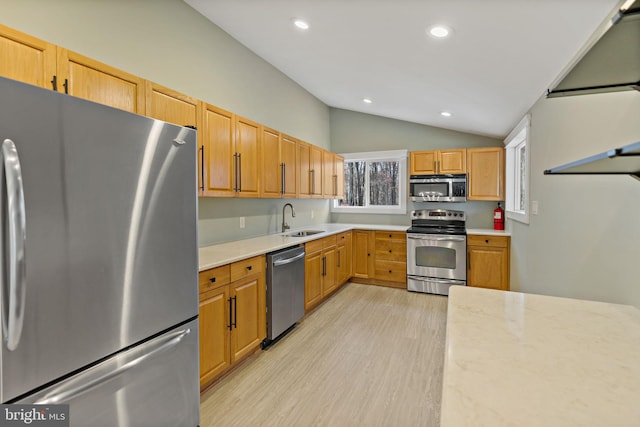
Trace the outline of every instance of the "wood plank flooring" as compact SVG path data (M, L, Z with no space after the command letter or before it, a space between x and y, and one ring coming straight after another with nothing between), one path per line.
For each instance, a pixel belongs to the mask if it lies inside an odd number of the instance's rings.
M447 297L412 293L403 290L350 283L311 314L284 338L253 358L216 384L201 396L201 427L239 426L439 426L446 320Z

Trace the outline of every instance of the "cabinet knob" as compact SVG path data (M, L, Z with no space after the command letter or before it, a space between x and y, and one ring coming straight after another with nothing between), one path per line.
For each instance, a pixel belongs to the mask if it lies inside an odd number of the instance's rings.
M390 248L388 252L391 253L392 253L392 250Z
M392 270L387 271L390 273L392 273Z
M367 256L370 256L370 253L368 253Z
M487 239L485 239L485 243L489 243L489 240Z
M250 271L251 269L252 271L252 266L250 265L251 266L247 266L246 269Z
M393 237L392 236L392 234L389 234L389 238Z
M212 277L208 280L212 283L215 283L216 282L216 278L215 277Z

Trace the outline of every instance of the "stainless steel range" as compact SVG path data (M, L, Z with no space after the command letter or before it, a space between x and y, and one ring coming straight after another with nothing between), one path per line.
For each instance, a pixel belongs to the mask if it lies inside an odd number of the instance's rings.
M463 211L439 209L431 210L412 210L411 215L412 220L411 227L407 232L407 286L409 291L448 295L449 287L455 285L466 285L466 217Z

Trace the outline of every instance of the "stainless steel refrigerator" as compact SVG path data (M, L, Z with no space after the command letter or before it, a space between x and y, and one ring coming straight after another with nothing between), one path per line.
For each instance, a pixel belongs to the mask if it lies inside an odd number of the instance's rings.
M70 426L191 426L199 425L198 310L197 277L197 177L195 131L0 77L0 237L0 267L2 338L0 357L0 402L5 403L69 404Z

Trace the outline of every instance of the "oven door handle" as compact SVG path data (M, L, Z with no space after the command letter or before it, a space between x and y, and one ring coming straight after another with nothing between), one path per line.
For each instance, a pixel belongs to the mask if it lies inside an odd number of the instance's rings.
M466 236L464 237L421 237L410 235L412 236L407 236L408 239L419 240L441 241L447 241L462 242L466 241Z
M430 282L446 284L465 284L467 283L463 280L450 279L434 278L429 277L429 278L422 277L410 275L407 277L409 278L416 281L425 282Z

